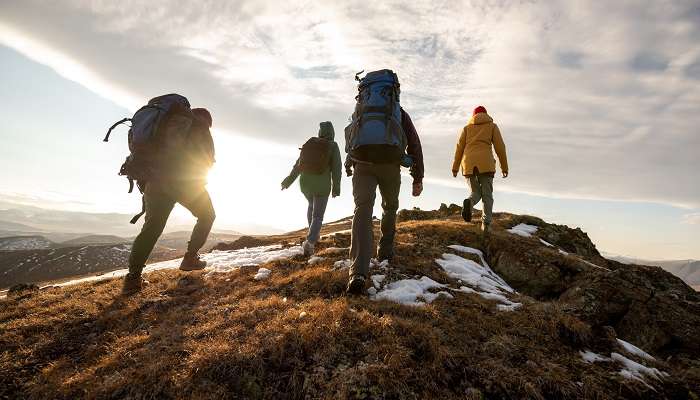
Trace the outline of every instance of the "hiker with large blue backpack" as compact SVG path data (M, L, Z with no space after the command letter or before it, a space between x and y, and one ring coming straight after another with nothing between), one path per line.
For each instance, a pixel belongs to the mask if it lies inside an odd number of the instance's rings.
M205 243L213 225L215 213L206 185L207 174L215 160L214 145L210 130L212 123L211 113L203 108L191 108L188 100L179 94L167 94L152 99L130 118L125 118L111 126L104 141L108 141L111 131L122 122L132 122L128 134L129 155L118 173L127 177L132 192L135 182L142 195L142 211L131 220L132 225L145 213L145 223L133 243L129 259L129 271L125 278L122 293L128 295L139 292L145 282L141 276L147 260L164 229L170 214L176 203L183 205L197 218L185 255L180 266L183 271L202 270L207 263L199 258L198 252Z
M347 289L347 293L357 295L366 293L366 283L369 272L374 240L372 216L378 187L382 198L381 234L376 255L378 261L393 260L396 215L399 205L399 194L401 183L401 166L409 168L413 179L412 196L419 196L423 190L422 181L424 174L423 157L420 139L408 113L400 106L400 85L397 75L391 70L385 69L370 72L360 79L359 72L354 78L359 82L355 108L349 125L345 128L346 148L347 157L345 165L348 176L352 176L353 192L355 207L352 225L351 246L350 254L352 261Z

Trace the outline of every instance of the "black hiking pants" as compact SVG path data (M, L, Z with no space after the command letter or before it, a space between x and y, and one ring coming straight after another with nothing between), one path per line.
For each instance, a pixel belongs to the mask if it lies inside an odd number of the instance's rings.
M129 260L129 272L133 274L140 274L157 241L164 229L170 214L177 202L189 210L197 219L189 241L187 251L193 253L199 251L206 241L215 219L215 212L209 194L206 189L203 182L169 181L167 182L149 182L144 192L145 210L145 221L140 233L135 239L133 243Z

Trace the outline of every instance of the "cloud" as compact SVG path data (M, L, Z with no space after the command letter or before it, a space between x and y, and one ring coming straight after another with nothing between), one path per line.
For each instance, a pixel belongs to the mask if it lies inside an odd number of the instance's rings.
M683 223L685 224L696 225L700 225L700 212L694 212L696 213L691 213L683 215Z
M419 128L426 156L427 176L436 181L448 176L456 136L476 104L485 104L500 126L508 146L511 175L502 189L573 197L656 202L700 208L700 186L696 185L698 167L700 88L700 27L696 22L700 12L695 1L658 2L641 7L634 1L606 3L501 2L487 6L477 2L383 2L372 5L347 1L329 2L213 1L179 4L164 1L80 2L4 1L0 6L0 43L14 47L98 92L131 108L152 95L176 90L213 110L217 126L237 134L292 145L315 131L318 121L331 120L341 126L352 109L355 90L353 76L358 70L391 67L398 72L402 82L402 101ZM65 68L72 63L82 68Z

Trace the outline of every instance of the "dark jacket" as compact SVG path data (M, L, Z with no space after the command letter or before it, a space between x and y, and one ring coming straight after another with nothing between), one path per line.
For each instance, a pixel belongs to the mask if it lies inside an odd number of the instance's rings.
M347 170L354 165L354 160L379 164L384 164L393 163L400 164L404 152L413 158L413 164L410 169L410 173L415 182L422 182L424 175L424 166L421 142L417 132L408 113L401 107L401 121L402 127L407 139L407 145L406 149L401 149L395 146L387 145L367 145L359 147L351 152L346 159L345 165Z
M205 183L209 171L215 161L215 149L208 122L196 118L179 118L171 117L166 123L166 128L160 132L167 132L167 137L161 137L160 148L154 168L154 180L175 181L197 181Z
M334 140L335 135L333 125L329 122L322 122L320 125L318 136L331 141L331 156L329 160L329 167L323 174L316 174L300 171L300 159L297 160L289 175L282 182L282 187L287 188L300 176L300 187L302 192L307 196L329 196L332 192L334 196L340 196L340 184L342 173L342 163L339 148L337 144Z

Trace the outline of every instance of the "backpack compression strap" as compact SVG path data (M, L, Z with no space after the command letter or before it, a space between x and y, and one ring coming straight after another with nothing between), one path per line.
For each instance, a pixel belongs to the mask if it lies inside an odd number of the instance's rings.
M112 130L116 128L119 125L131 120L131 118L122 118L124 119L120 120L112 125L108 130L108 131L104 139L103 140L104 142L108 142L110 134L111 134Z

